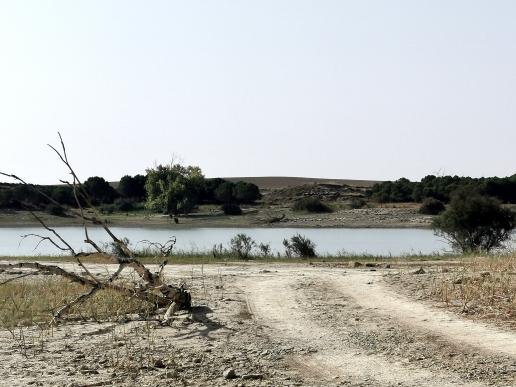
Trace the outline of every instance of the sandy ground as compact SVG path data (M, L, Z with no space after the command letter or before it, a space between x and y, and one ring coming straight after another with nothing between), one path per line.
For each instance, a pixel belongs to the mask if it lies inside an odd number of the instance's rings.
M69 386L132 385L149 386L189 385L208 386L505 386L516 386L516 331L507 327L469 320L430 303L417 300L398 290L385 279L398 269L312 267L307 265L234 264L230 265L167 266L167 275L174 281L185 280L194 295L194 311L180 313L170 327L162 327L154 322L129 321L116 323L69 322L50 331L39 328L26 329L22 338L19 332L0 332L0 384L8 386L43 385ZM235 369L236 379L224 379L223 371L230 368ZM106 266L96 266L97 272L105 272Z

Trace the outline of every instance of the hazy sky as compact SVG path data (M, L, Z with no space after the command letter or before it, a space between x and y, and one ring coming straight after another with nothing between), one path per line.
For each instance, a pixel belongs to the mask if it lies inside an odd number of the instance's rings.
M275 1L93 1L0 0L0 169L15 172L35 182L52 183L67 175L44 144L57 142L56 130L61 130L78 173L84 177L100 175L114 181L126 174L140 173L153 164L169 162L176 154L186 163L200 166L208 177L276 175L371 179L419 178L430 173L507 176L516 173L516 1L433 0Z

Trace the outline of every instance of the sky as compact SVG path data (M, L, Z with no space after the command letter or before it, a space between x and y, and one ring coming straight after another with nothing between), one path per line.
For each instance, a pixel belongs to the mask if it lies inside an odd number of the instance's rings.
M46 143L58 144L57 130L63 134L73 166L82 178L98 175L112 181L173 160L200 166L206 176L297 176L382 180L392 180L403 176L415 180L429 174L484 176L506 176L516 174L516 2L507 0L405 0L308 1L302 0L211 1L49 0L0 0L0 171L15 173L35 183L55 183L68 175Z

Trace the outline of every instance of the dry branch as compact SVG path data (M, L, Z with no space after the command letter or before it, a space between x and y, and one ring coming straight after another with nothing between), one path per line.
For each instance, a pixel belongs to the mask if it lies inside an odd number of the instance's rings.
M137 259L125 241L114 234L93 204L91 198L69 162L65 145L60 133L58 133L61 146L61 151L52 145L48 145L65 165L72 178L71 182L60 180L72 188L77 208L67 208L42 191L38 186L28 183L16 175L0 172L0 175L9 177L34 190L44 197L51 203L59 207L82 221L85 236L84 243L89 245L98 253L105 255L118 265L117 270L107 279L101 279L89 271L80 258L93 253L77 252L56 230L46 224L44 220L31 210L32 215L51 236L35 234L22 235L22 239L34 237L39 239L36 248L44 241L48 241L61 251L68 251L86 275L80 275L56 265L44 265L37 262L22 262L10 264L0 264L0 270L19 268L30 270L25 276L40 273L62 276L70 281L89 287L88 291L58 309L54 315L55 322L74 306L78 305L86 300L102 289L114 290L132 298L136 298L150 302L157 308L168 306L165 321L168 321L176 310L189 308L191 304L190 294L182 287L173 286L163 282L161 275L167 260L161 264L157 273L153 273ZM100 225L123 254L123 257L108 253L89 237L88 225ZM132 268L144 283L140 286L129 285L115 282L125 268ZM158 248L162 256L168 256L176 242L175 237L163 244L146 241L151 247ZM83 204L93 211L93 215L86 214Z

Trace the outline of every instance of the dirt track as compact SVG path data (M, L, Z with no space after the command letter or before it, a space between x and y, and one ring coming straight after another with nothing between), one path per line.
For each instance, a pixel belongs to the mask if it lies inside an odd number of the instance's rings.
M269 386L288 385L315 386L340 385L365 386L516 386L516 332L506 329L471 321L431 305L419 302L395 292L383 279L389 270L317 268L298 265L252 265L214 266L196 267L177 266L167 268L171 276L185 279L191 284L198 305L190 316L180 314L172 327L156 328L153 334L153 357L162 356L172 377L161 369L146 366L130 372L116 367L109 354L119 345L110 339L116 329L111 325L83 324L59 328L43 354L25 361L26 367L19 367L22 359L6 335L2 335L0 345L10 348L0 352L0 359L7 368L0 375L10 385L26 385L31 379L26 374L40 369L51 370L50 374L40 373L37 378L41 385L68 385L71 380L78 386L100 381L106 385L265 385ZM74 371L72 361L78 352L82 354L81 358L95 374ZM233 367L240 378L226 381L222 376L222 370ZM68 354L60 352L61 340L68 340ZM124 326L124 331L130 331L143 323L133 322ZM66 358L71 365L64 375L62 365ZM70 332L81 337L70 344ZM108 360L98 360L103 348ZM142 350L136 346L127 352Z
M449 364L440 364L448 349L453 348L458 351L453 357L468 356L483 358L479 363L492 361L493 357L506 356L509 363L516 358L516 337L514 333L460 319L456 316L428 306L419 304L394 293L382 285L381 274L377 272L352 270L345 272L330 270L294 270L281 271L262 279L255 278L247 279L244 285L252 312L258 322L269 327L272 335L280 336L297 344L302 343L314 349L314 356L297 363L301 372L308 376L316 375L321 381L330 382L339 379L346 383L361 384L431 386L463 385L472 386L485 384L460 375L461 367L457 364L457 373L447 369ZM371 350L370 343L360 341L360 336L372 335L377 340L382 336L381 331L393 332L392 341L386 340L381 343L392 351L401 346L408 346L406 355L415 354L416 361ZM432 366L421 362L417 354L421 348L431 346L429 340L440 343L435 353L425 354L420 357L432 358Z

